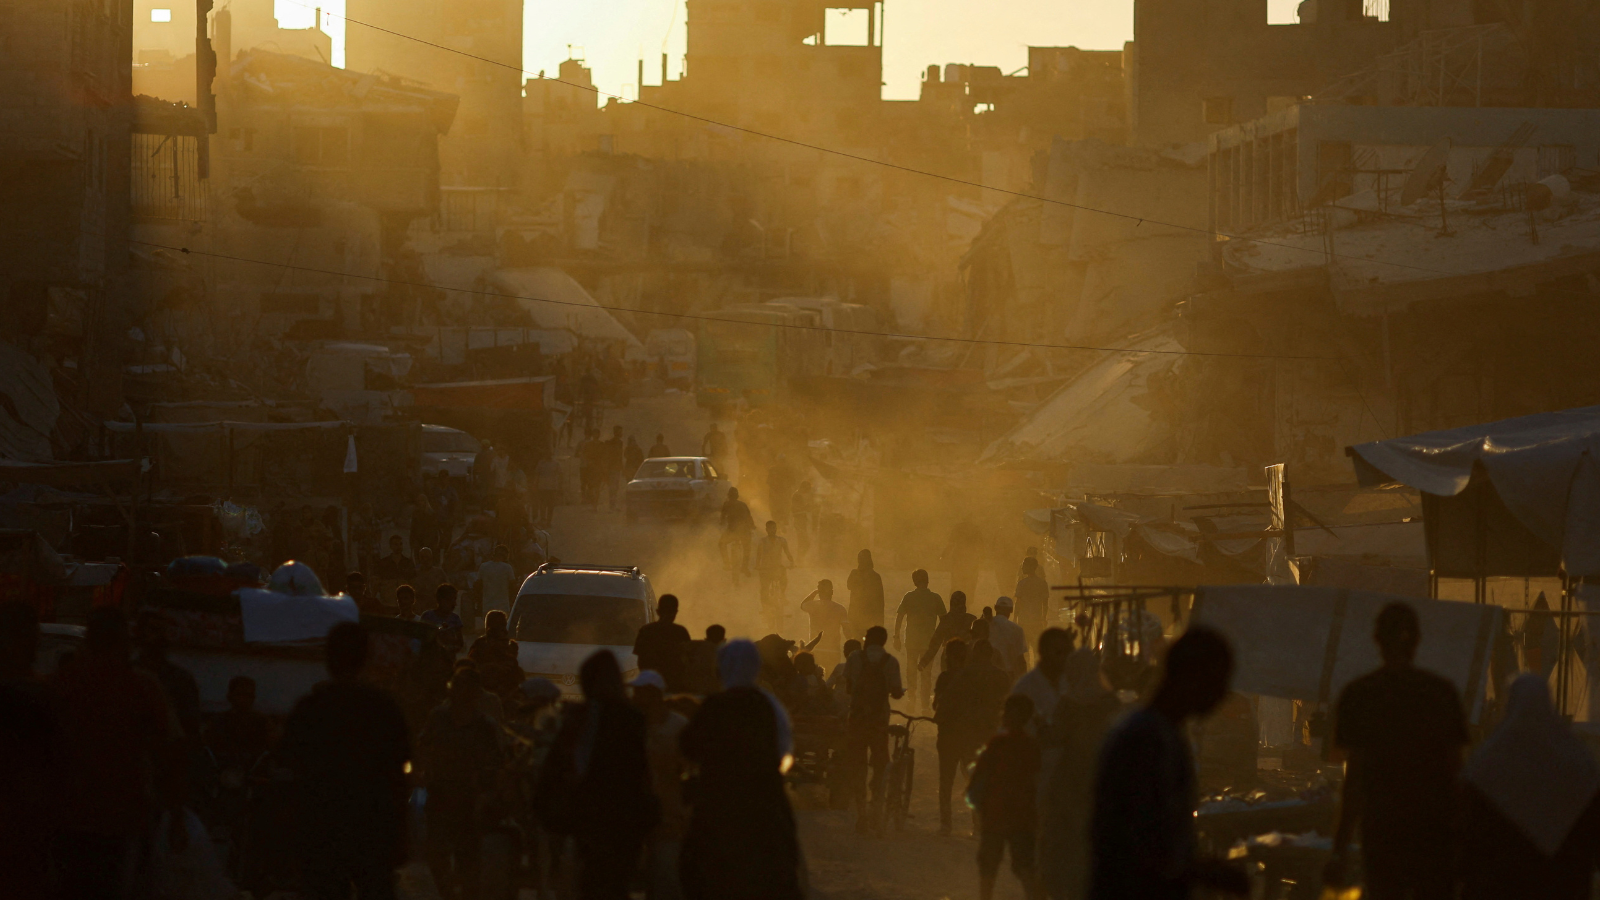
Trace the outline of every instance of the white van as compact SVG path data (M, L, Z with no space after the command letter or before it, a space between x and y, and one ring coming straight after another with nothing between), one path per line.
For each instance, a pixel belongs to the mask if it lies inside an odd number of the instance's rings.
M638 662L632 651L639 627L655 619L655 595L648 578L636 567L548 564L540 567L525 580L511 611L510 634L518 643L518 664L529 677L544 677L555 683L564 694L579 695L578 671L585 659L600 649L609 649L615 655L627 681L637 674Z

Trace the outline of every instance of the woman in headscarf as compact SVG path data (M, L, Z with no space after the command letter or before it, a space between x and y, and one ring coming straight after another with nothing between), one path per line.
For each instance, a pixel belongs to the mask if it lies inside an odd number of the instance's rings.
M849 625L854 637L863 637L868 628L885 625L885 604L883 582L880 574L875 571L871 550L865 549L858 552L858 566L848 574L847 583L850 599L848 610Z
M1120 709L1120 703L1104 684L1099 656L1089 647L1080 647L1069 656L1063 673L1067 688L1060 697L1052 723L1052 739L1061 747L1055 769L1046 775L1040 834L1040 872L1047 896L1054 900L1080 900L1088 895L1089 855L1089 830L1097 754L1105 732Z
M717 657L725 691L708 697L682 734L681 745L685 757L699 766L699 781L689 800L691 809L681 865L684 893L688 900L801 900L800 849L782 778L783 761L789 750L788 720L777 700L755 685L761 666L760 652L750 641L738 640L724 646Z
M1600 770L1588 750L1553 708L1545 678L1527 673L1511 682L1505 719L1474 754L1463 772L1463 900L1571 900L1589 897L1600 854Z
M583 662L579 674L585 702L569 707L540 775L534 803L547 830L574 837L579 856L578 893L581 900L626 900L646 836L659 822L659 806L652 786L646 747L647 727L643 714L628 703L618 662L609 650L599 650Z

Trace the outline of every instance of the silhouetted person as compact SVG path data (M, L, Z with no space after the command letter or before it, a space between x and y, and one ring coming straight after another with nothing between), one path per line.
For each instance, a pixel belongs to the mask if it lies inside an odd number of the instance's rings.
M1049 585L1039 570L1038 559L1031 557L1024 558L1013 596L1017 623L1030 638L1040 633L1049 622Z
M236 676L229 681L227 693L228 709L211 720L205 728L204 743L215 763L219 788L214 804L216 817L230 826L236 836L247 823L250 776L272 748L274 736L271 720L255 708L257 689L255 680L247 676Z
M848 574L847 583L850 599L848 607L852 634L864 636L868 629L885 625L885 597L881 575L874 570L871 550L865 549L858 552L858 566Z
M1045 891L1052 900L1080 900L1088 895L1089 883L1089 836L1096 758L1107 730L1122 708L1101 677L1099 656L1090 648L1080 647L1067 658L1063 679L1065 685L1053 716L1049 734L1058 754L1052 769L1043 773L1043 800L1040 811L1039 871Z
M781 631L783 617L782 604L787 588L788 569L796 564L789 550L787 539L777 534L777 521L768 520L765 524L765 535L756 542L756 565L759 581L761 602L765 621L768 626Z
M411 755L405 720L398 705L385 691L359 679L368 654L368 635L360 625L346 622L331 628L326 642L327 666L330 677L297 703L286 723L278 757L292 774L296 814L293 833L299 842L303 893L313 900L348 900L353 889L360 899L395 897L394 870L405 859L406 765Z
M747 504L741 499L737 488L730 486L721 509L720 520L723 531L721 542L723 552L729 556L731 566L740 574L748 574L754 520Z
M603 442L603 449L601 473L603 486L607 496L607 505L612 510L617 510L621 501L622 487L625 480L623 471L625 463L626 450L622 426L614 426L612 437Z
M640 671L653 670L659 673L665 681L669 692L683 691L688 650L691 640L689 632L675 620L679 611L679 600L674 594L663 594L658 601L656 621L645 624L638 631L633 651L638 660L637 667Z
M502 760L499 725L481 710L482 682L477 670L461 668L451 680L447 701L431 713L416 742L428 791L426 810L429 867L442 896L451 897L457 890L464 899L477 896L483 829L479 807L495 786L495 778Z
M1192 626L1168 650L1161 679L1149 704L1128 715L1109 733L1099 753L1091 830L1093 854L1090 896L1096 900L1177 900L1189 897L1197 886L1242 896L1248 893L1249 883L1243 873L1196 856L1194 826L1197 787L1193 763L1184 732L1189 721L1214 709L1228 693L1233 667L1233 654L1224 637L1202 626Z
M897 609L894 631L894 645L908 661L917 659L919 664L909 672L908 677L918 704L925 713L932 708L932 685L935 674L920 664L920 659L946 610L943 599L928 588L929 578L927 570L917 569L912 573L913 589L904 595Z
M645 838L659 821L659 810L651 782L646 746L646 721L641 713L628 704L619 666L611 651L601 650L587 658L579 671L585 702L570 706L540 776L537 804L547 829L574 837L579 857L578 889L581 900L626 900Z
M633 705L644 715L647 727L647 748L653 789L661 811L660 821L647 839L645 874L646 900L677 900L683 896L679 862L687 820L684 792L685 766L679 740L689 721L684 716L668 707L665 701L666 682L659 672L645 669L631 683Z
M175 813L183 805L183 730L157 678L130 665L128 625L118 608L94 608L87 621L84 649L60 671L55 683L66 777L61 805L62 831L55 850L65 896L89 898L125 897L133 890L126 862L142 858L158 806ZM181 829L182 815L172 816Z
M687 693L710 694L720 689L717 655L726 640L725 628L717 623L705 628L705 640L691 641L685 649L684 677Z
M55 813L61 787L60 728L43 685L35 679L33 670L40 640L36 611L31 603L18 600L0 601L0 836L0 897L41 898L51 896L49 864Z
M1035 860L1037 818L1036 785L1040 769L1040 751L1038 741L1027 732L1027 725L1035 713L1031 699L1023 695L1014 695L1006 699L1001 732L988 741L979 757L968 789L969 799L977 812L980 833L977 857L980 882L980 900L992 900L1000 863L1009 845L1012 870L1022 883L1026 897L1036 898L1039 894Z
M406 582L412 581L417 575L417 564L404 553L403 539L398 535L392 535L389 540L390 553L379 558L374 567L374 573L379 579Z
M753 685L761 656L748 641L734 641L721 650L720 659L726 689L707 698L682 734L683 754L700 769L699 785L691 798L691 812L684 846L682 876L685 897L691 900L799 900L802 896L799 877L800 858L796 830L781 774L784 741L781 716L770 696Z
M720 468L727 454L727 435L720 431L718 424L714 420L702 441L701 454L709 458Z
M815 646L815 655L826 668L836 665L843 661L842 648L848 631L848 610L834 600L834 588L831 579L822 579L817 583L817 587L801 601L800 609L808 615L809 625L807 634L813 637L820 634L822 640Z
M437 629L437 639L441 647L453 654L457 653L464 647L463 626L462 618L456 612L458 589L452 584L447 582L438 585L433 592L435 607L420 614L419 621Z
M976 624L986 622L988 639L997 653L997 661L1014 679L1021 678L1027 671L1027 637L1023 629L1012 620L1013 602L1011 598L1003 596L996 600L992 617L984 617Z
M1451 682L1412 666L1421 631L1415 611L1405 603L1390 603L1378 613L1373 632L1384 662L1382 667L1345 685L1336 707L1334 745L1348 755L1339 819L1333 842L1334 855L1324 879L1341 884L1343 855L1356 828L1360 826L1364 895L1372 899L1452 897L1453 820L1456 814L1456 780L1469 734L1459 697Z
M887 630L879 625L867 629L863 649L850 656L845 663L844 679L849 688L850 706L847 722L846 754L857 811L857 831L869 832L882 812L884 771L888 761L888 728L890 717L890 700L904 696L899 663L886 649Z
M1044 630L1038 640L1039 664L1017 681L1012 690L1012 694L1027 694L1034 703L1035 718L1030 729L1036 734L1049 726L1066 686L1065 672L1067 662L1074 649L1072 634L1058 627ZM1047 766L1054 764L1054 757L1047 748Z
M649 449L647 458L659 458L672 456L670 448L665 441L663 434L658 433L655 437L655 441Z
M972 760L976 748L969 745L970 727L966 720L969 714L966 694L959 682L960 674L968 662L970 647L960 639L952 639L945 645L941 667L934 689L934 717L938 728L936 744L938 753L939 783L940 835L948 835L952 827L951 794L958 769Z
M949 611L939 617L937 625L930 636L918 662L919 668L927 668L942 649L951 640L969 641L971 626L976 617L966 611L966 593L959 591L953 591L950 597ZM907 657L918 649L915 645L909 645Z

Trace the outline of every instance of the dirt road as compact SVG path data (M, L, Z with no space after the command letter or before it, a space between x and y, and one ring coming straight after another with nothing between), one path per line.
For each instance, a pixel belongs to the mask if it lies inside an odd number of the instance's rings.
M912 817L905 832L880 839L856 834L853 813L807 808L806 798L797 798L797 812L814 895L825 900L962 900L977 897L975 842L970 836L970 816L957 798L957 837L938 836L937 761L931 726L918 732ZM566 505L557 510L552 536L553 552L566 561L639 565L650 576L658 593L675 592L683 604L682 622L695 634L713 621L725 625L730 636L758 637L771 629L761 619L757 584L750 578L735 586L720 565L714 528L652 522L627 523L621 513ZM688 395L639 400L607 416L606 428L619 424L647 447L659 431L676 453L695 453L711 419ZM786 618L779 632L792 639L803 637L808 623L797 604L818 578L829 577L842 587L847 570L802 567L790 571ZM909 573L885 571L884 576L891 612L898 594L910 589ZM1007 871L1002 876L996 900L1018 900L1024 895ZM948 589L946 573L934 572L933 588L944 593Z

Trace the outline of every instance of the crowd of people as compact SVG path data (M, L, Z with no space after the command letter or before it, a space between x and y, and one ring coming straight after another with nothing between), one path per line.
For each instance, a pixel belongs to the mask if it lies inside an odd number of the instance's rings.
M229 683L227 711L203 715L194 677L167 659L162 630L107 606L92 610L82 647L44 681L33 670L41 632L28 603L0 603L0 824L0 895L49 898L202 897L204 886L296 887L310 898L394 897L396 868L412 857L425 861L442 898L511 898L521 884L597 900L619 900L642 888L651 899L802 898L807 879L784 775L822 716L842 723L841 738L823 754L861 833L874 834L885 811L892 711L928 711L935 722L940 833L955 833L959 800L971 809L980 898L990 900L1006 859L1028 898L1111 900L1249 894L1245 871L1196 849L1197 775L1187 732L1229 696L1234 652L1222 635L1196 624L1174 639L1134 700L1110 689L1111 662L1083 613L1063 628L1043 609L1011 621L1020 604L1008 596L973 614L962 591L940 598L920 569L889 620L882 577L865 550L847 580L848 606L825 579L800 603L817 638L730 640L719 625L697 640L678 621L678 598L666 593L632 646L639 670L628 682L611 650L596 650L579 669L580 699L520 669L504 608L492 607L470 645L449 583L436 586L433 607L414 619L433 627L398 685L380 686L364 678L369 632L350 621L326 636L326 676L280 723L254 710L255 683L242 675ZM1511 685L1495 729L1468 758L1468 720L1453 684L1414 665L1422 630L1411 606L1390 603L1373 623L1383 666L1348 683L1336 702L1331 745L1347 767L1325 884L1358 884L1374 899L1587 897L1600 859L1600 766L1552 707L1545 679L1525 674ZM231 837L222 859L206 863L209 832ZM484 575L498 603L507 577ZM1038 570L1024 562L1019 585Z

